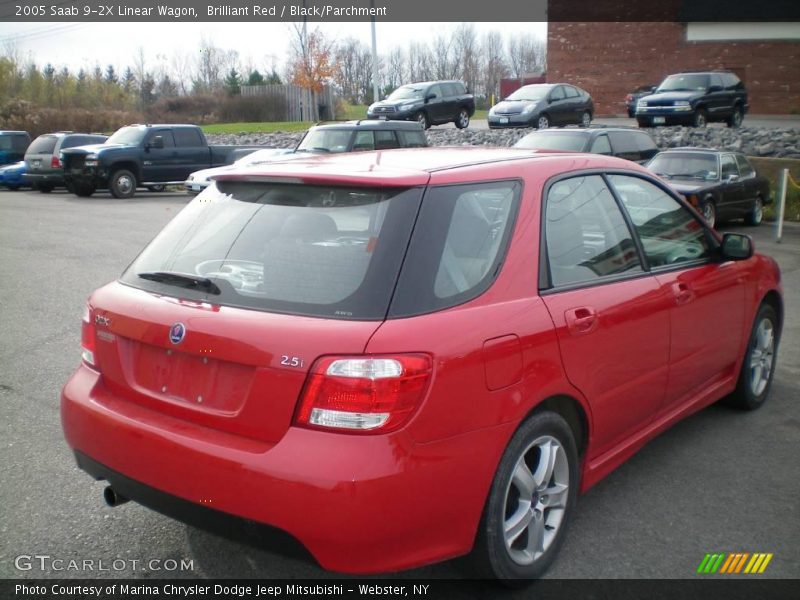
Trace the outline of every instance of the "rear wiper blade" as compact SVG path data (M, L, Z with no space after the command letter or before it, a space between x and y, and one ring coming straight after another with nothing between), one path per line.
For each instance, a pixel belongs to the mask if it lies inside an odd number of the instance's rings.
M204 277L185 273L160 271L154 272L144 272L136 274L138 277L149 280L190 289L198 289L217 295L221 293L220 289L211 279Z

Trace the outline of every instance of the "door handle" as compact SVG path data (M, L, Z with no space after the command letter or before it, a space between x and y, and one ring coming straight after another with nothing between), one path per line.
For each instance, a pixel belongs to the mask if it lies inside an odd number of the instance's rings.
M672 289L675 300L678 305L683 305L692 301L695 297L695 293L688 284L681 282L676 282L672 284Z
M580 307L565 311L565 318L568 329L572 335L582 335L590 333L596 329L598 324L598 320L596 310L590 307Z

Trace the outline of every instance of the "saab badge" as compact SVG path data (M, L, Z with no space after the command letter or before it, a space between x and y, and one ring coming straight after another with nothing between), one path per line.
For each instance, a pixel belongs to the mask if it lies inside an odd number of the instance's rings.
M171 343L176 345L182 342L185 336L186 332L186 326L182 323L178 322L173 325L170 330L169 337Z

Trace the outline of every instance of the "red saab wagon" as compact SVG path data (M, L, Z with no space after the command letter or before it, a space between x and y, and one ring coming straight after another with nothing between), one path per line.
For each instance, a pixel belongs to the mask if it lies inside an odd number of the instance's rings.
M83 320L82 363L62 390L62 427L82 469L110 484L105 494L110 505L131 498L152 506L156 497L271 525L292 534L326 569L354 573L400 570L472 552L484 573L506 581L541 575L560 547L577 497L677 420L723 398L747 410L763 405L772 381L783 313L779 270L773 259L755 254L748 236L716 233L677 194L643 168L624 160L585 154L539 154L513 149L453 148L393 151L308 159L225 175L175 217L118 279L90 295Z

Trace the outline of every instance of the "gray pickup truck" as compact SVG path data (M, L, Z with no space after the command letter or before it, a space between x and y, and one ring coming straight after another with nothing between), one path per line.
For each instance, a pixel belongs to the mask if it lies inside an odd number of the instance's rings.
M78 196L91 196L98 188L107 188L115 198L133 198L138 186L157 191L171 184L182 185L190 173L203 169L228 164L262 146L209 146L201 129L193 125L137 125L122 127L103 144L84 146L62 150L61 157L66 185Z

